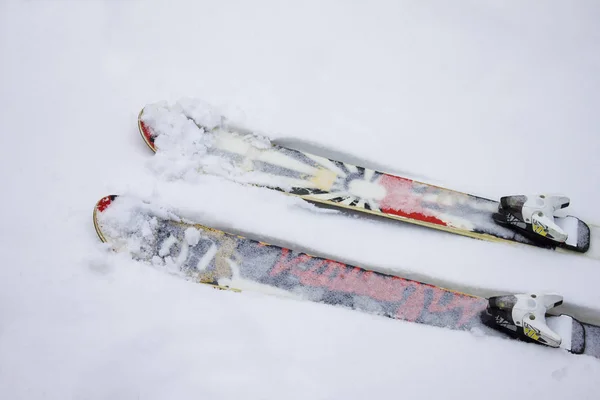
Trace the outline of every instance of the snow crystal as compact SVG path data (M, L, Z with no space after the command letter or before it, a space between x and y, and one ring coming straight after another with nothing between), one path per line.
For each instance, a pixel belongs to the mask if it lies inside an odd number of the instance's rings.
M183 98L178 101L177 105L187 117L193 119L196 124L210 131L211 130L223 124L224 118L215 107L199 99Z
M247 142L252 146L258 149L268 149L272 147L272 143L268 137L255 133L246 133L248 134L242 135L242 139Z
M171 236L165 240L162 244L160 249L159 250L159 256L164 257L170 254L171 250L172 247L177 243L177 239L175 237Z
M201 235L199 230L195 228L191 227L185 230L184 235L185 233L185 238L189 246L194 246L199 242Z

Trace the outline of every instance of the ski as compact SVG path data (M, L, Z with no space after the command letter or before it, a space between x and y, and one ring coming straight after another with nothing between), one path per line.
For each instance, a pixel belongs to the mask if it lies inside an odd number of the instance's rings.
M132 197L111 195L101 199L94 207L93 222L99 238L117 251L127 252L135 259L197 282L228 291L255 291L283 297L328 304L386 317L456 330L477 331L489 335L515 338L569 351L576 354L585 354L600 358L600 327L580 322L568 315L550 316L547 311L562 303L562 297L554 294L524 294L497 296L488 299L454 291L428 284L367 270L354 266L254 240L187 221L168 208Z
M206 104L196 100L186 100L171 106L163 102L146 106L139 114L138 127L145 142L154 152L163 153L170 159L184 158L188 167L200 173L216 175L242 183L270 188L316 203L370 214L420 225L469 237L491 241L519 243L573 253L581 253L593 258L600 258L600 227L589 225L574 216L554 216L555 212L569 205L569 198L560 195L544 194L529 196L507 196L497 201L468 194L295 150L271 143L267 138L226 124L225 119Z

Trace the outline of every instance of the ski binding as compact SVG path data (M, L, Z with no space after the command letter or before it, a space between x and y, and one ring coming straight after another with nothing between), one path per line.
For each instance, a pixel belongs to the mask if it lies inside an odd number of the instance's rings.
M483 321L486 325L504 332L517 339L536 342L551 347L560 347L562 342L561 336L550 328L546 321L546 315L549 310L562 304L564 298L557 294L517 294L491 297L488 300L488 305L483 316Z
M537 195L516 195L501 197L497 213L493 214L493 218L496 223L510 228L520 233L535 242L543 246L560 247L568 247L580 252L586 252L589 247L589 240L580 240L581 235L589 237L589 228L573 217L561 217L555 216L555 212L570 205L570 200L567 196L555 194L541 194Z

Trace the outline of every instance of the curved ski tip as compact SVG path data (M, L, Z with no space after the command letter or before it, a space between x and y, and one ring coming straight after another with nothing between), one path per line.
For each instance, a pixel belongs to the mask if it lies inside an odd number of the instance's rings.
M155 153L157 149L154 143L155 139L151 132L150 128L142 121L142 116L144 111L143 107L138 116L138 128L141 135L147 145Z
M117 196L118 195L108 195L99 200L96 204L95 209L99 211L99 212L103 212L114 200Z
M105 243L107 242L106 238L102 232L98 222L97 215L102 212L106 210L110 205L118 196L116 195L109 195L100 199L96 204L94 208L93 215L93 222L95 230L100 240Z

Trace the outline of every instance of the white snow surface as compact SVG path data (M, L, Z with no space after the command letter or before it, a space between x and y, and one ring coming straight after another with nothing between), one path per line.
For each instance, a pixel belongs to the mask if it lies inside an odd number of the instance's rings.
M507 396L598 399L600 360L524 343L390 320L332 307L258 294L223 292L192 283L109 251L97 238L91 222L92 207L104 194L132 194L173 205L198 222L368 267L456 287L525 292L560 292L569 306L593 320L600 314L600 262L533 248L482 242L415 226L315 211L300 200L264 189L250 188L211 176L164 176L137 132L136 115L145 104L191 96L205 99L234 123L261 132L274 139L294 139L425 181L491 198L507 194L561 192L572 199L569 213L599 224L600 166L597 111L600 104L600 5L596 2L521 2L518 7L493 1L423 2L272 1L29 1L0 1L0 175L2 183L0 297L0 399L251 399L474 398L503 399ZM221 123L213 115L199 117Z

